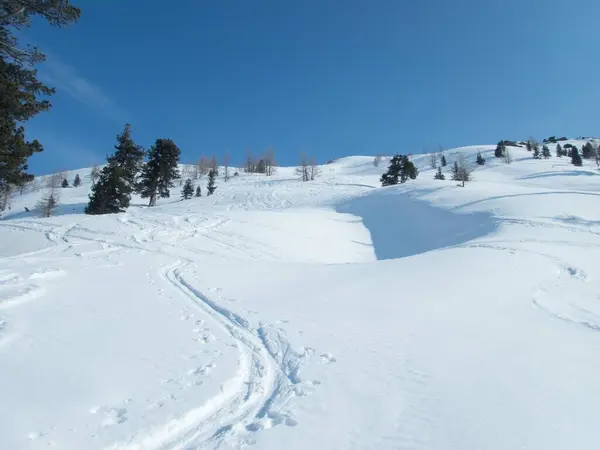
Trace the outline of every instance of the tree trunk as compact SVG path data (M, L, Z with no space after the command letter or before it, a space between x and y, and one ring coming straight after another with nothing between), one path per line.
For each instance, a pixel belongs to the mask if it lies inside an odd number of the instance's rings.
M150 196L149 207L151 207L156 205L157 194L155 193L154 193Z

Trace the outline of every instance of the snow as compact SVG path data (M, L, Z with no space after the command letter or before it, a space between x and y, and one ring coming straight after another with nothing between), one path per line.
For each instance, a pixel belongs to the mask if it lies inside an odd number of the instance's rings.
M33 207L43 191L16 194L0 225L0 449L235 449L247 446L257 449L597 449L600 438L595 411L600 397L600 265L600 173L592 160L576 169L567 157L556 158L551 143L552 159L535 161L524 148L509 148L515 161L509 166L493 158L494 145L465 147L446 151L449 165L461 154L473 163L478 150L487 158L487 165L475 168L472 181L462 188L453 181L434 181L428 155L412 156L421 171L417 181L381 189L378 180L388 163L373 167L373 157L346 157L321 167L321 178L305 184L296 179L293 168L280 168L273 177L241 174L226 183L219 177L216 195L179 202L178 187L151 209L138 197L125 214L86 217L83 212L90 186L89 168L67 173L70 181L79 173L84 186L62 189L56 216L45 219L23 209Z

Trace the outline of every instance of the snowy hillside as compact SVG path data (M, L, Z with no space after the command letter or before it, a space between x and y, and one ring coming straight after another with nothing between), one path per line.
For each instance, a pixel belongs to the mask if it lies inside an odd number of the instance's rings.
M552 158L535 161L524 148L509 148L514 161L508 165L493 157L495 145L466 147L445 152L450 166L461 154L474 166L473 180L461 189L455 181L434 181L429 154L411 158L421 171L417 180L382 189L378 180L388 163L373 167L373 157L351 156L320 167L322 175L313 182L300 183L292 168L279 168L274 176L240 174L226 183L219 177L216 195L179 201L179 185L153 209L137 197L125 214L98 216L83 215L90 186L89 168L66 174L70 183L78 172L83 186L60 189L60 205L53 217L41 219L34 209L44 190L16 194L0 225L0 449L239 449L390 449L415 450L598 449L600 434L596 412L600 394L600 173L593 160L575 168L567 157L557 158L551 143ZM478 150L488 159L485 166L473 165ZM206 178L198 180L205 194Z

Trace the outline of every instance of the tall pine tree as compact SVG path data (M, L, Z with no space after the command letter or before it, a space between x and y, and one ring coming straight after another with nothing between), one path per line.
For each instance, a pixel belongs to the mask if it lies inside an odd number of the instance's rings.
M79 175L80 174L76 174L76 175L73 182L73 186L75 187L79 187L81 184L81 179Z
M409 179L416 179L418 175L418 170L414 164L409 160L408 156L397 154L392 158L387 172L381 176L380 181L384 187L400 183L404 183Z
M502 140L500 141L499 141L495 150L494 155L497 158L503 158L505 150L506 150L504 141Z
M52 95L55 91L38 81L36 71L32 68L34 64L42 62L45 58L35 47L24 48L20 46L17 37L12 31L30 27L35 15L58 27L69 25L79 18L80 10L70 5L68 0L55 1L41 0L2 0L0 4L0 211L6 207L11 189L22 186L33 179L33 175L29 174L27 161L30 156L43 150L42 146L37 140L29 141L25 138L25 130L23 124L34 116L50 108L50 101L38 98Z
M133 141L131 134L131 125L126 122L123 132L117 136L117 142L114 154L107 159L108 164L120 167L122 176L129 185L133 192L135 185L137 176L141 169L145 153L144 149Z
M576 146L571 149L571 161L574 166L582 166L582 159Z
M447 162L446 158L444 154L442 154L441 159L441 163L442 167L443 167L447 166Z
M558 157L562 157L563 155L563 150L560 144L557 144L556 151L556 156Z
M442 172L441 166L438 166L436 174L434 175L434 179L439 180L445 180L445 176Z
M127 184L126 179L122 172L123 169L112 165L106 165L100 172L98 180L91 188L90 201L85 209L85 213L93 215L106 214L124 212L129 205L130 199L130 186Z
M212 195L216 189L217 188L215 184L215 179L216 173L212 170L211 170L208 175L208 182L207 186L208 196Z
M549 148L547 145L543 145L542 150L542 155L544 159L547 159L551 157L551 153Z
M179 178L178 164L180 155L180 150L171 139L157 139L155 143L151 148L148 154L148 160L143 169L140 177L139 190L142 198L149 198L149 207L154 206L158 197L165 198L170 197L170 188L174 186L173 181Z
M592 143L588 141L582 148L582 157L585 159L589 159L594 158L596 153L594 147Z

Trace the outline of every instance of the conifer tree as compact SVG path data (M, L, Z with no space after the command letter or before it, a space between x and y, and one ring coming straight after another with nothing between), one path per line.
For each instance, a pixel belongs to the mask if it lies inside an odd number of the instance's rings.
M216 189L217 188L215 184L215 171L211 170L208 175L208 184L207 186L208 196L212 195Z
M533 145L532 148L533 154L533 158L536 159L541 159L541 155L539 150L539 146L537 145Z
M543 145L542 150L542 155L544 159L547 159L551 157L551 153L549 148L547 145Z
M145 153L144 149L133 141L131 134L131 125L126 122L123 132L117 136L117 143L115 146L115 151L113 155L107 158L108 165L113 165L120 168L123 177L131 187L132 192L135 186L137 176L141 169Z
M191 198L194 194L194 187L192 183L191 179L187 179L182 190L182 199L186 200Z
M129 205L130 199L130 188L122 173L123 169L109 164L100 171L98 180L92 187L89 201L84 213L94 215L124 212Z
M484 165L485 163L485 158L481 155L482 154L478 151L476 159L476 163L479 165Z
M441 163L442 167L443 167L447 166L447 162L446 158L444 154L442 154L441 159Z
M408 156L397 154L391 160L388 170L380 179L382 186L388 186L400 183L404 183L409 179L416 179L418 175L418 170L414 164L409 160Z
M531 140L528 140L526 143L526 147L527 151L531 152L533 148Z
M76 174L76 175L73 182L73 186L75 187L79 187L81 184L81 180L79 174Z
M560 144L557 144L556 151L556 155L557 157L561 157L563 156L563 152L562 148Z
M458 161L454 162L452 170L452 181L459 181L462 183L462 187L464 187L466 182L471 180L471 171L463 157L461 156Z
M68 188L69 186L68 180L65 178L64 178L61 184L62 188Z
M502 140L500 141L499 141L495 150L494 155L496 158L500 158L504 157L504 153L506 149L505 146L504 141Z
M445 180L445 176L442 172L441 166L438 166L436 174L434 175L434 179L439 180Z
M582 159L577 148L578 147L572 147L574 148L570 149L571 153L571 161L574 166L582 166Z
M594 158L596 153L594 147L592 143L588 141L582 148L582 157L585 159L589 159Z
M195 197L201 197L201 188L199 184L196 188L195 195Z
M178 164L180 155L180 150L171 139L157 139L155 143L151 148L148 154L148 161L144 166L140 177L139 190L142 198L149 198L149 207L154 206L158 197L165 198L170 198L170 188L174 186L173 181L179 178Z

